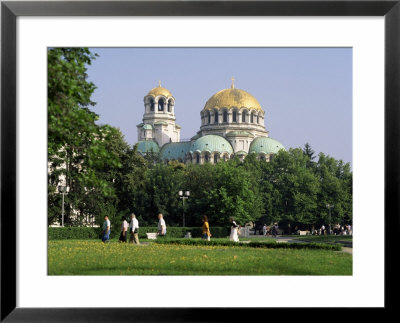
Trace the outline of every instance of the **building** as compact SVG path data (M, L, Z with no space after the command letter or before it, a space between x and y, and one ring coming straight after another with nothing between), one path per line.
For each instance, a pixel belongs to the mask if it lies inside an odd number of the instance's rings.
M211 96L200 113L201 121L200 129L190 140L180 141L180 126L176 124L175 111L175 99L169 90L162 87L160 81L158 87L152 89L144 98L145 111L143 117L143 122L137 125L138 133L138 152L144 155L151 153L159 153L161 158L165 162L175 160L185 163L201 164L209 162L214 164L221 160L227 160L237 156L243 160L248 154L255 153L258 159L267 161L281 149L285 149L281 143L269 137L269 132L264 128L265 112L255 97L243 90L235 88L233 77L231 87L220 91Z

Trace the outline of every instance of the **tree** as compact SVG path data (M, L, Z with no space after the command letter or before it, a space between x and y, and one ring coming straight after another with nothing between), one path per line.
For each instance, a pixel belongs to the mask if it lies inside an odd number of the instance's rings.
M216 164L194 165L188 169L187 186L191 187L191 196L189 204L189 210L195 219L194 223L199 223L202 214L206 214L213 225L226 225L229 221L229 217L234 217L237 222L243 225L262 216L263 212L263 203L255 177L236 160L232 160L225 162Z
M340 159L339 161L320 152L318 162L315 170L320 182L321 189L318 195L318 211L320 214L320 222L324 222L326 225L330 219L332 223L344 224L345 220L350 221L352 217L352 177L349 164L345 164ZM329 217L329 211L326 204L334 205L331 214L331 219Z
M312 170L307 167L307 163L309 160L308 156L304 155L301 149L289 149L289 151L281 151L270 161L271 167L269 176L274 188L272 191L272 198L273 220L281 222L286 230L297 225L308 225L314 223L315 219L315 211L317 204L317 195L319 187L318 181Z
M178 195L178 191L182 188L184 168L176 167L169 165L158 164L145 172L145 178L143 184L143 188L135 193L135 207L139 215L144 223L151 225L155 224L157 221L157 214L162 213L169 225L179 225L182 221L180 202Z
M91 53L87 48L50 48L48 52L48 182L49 223L58 218L56 211L59 199L56 193L57 187L63 178L66 185L70 187L70 191L66 198L66 215L65 219L67 224L83 224L89 213L97 212L93 209L96 204L99 211L114 212L115 204L115 194L112 186L106 177L100 175L106 165L113 167L119 167L118 154L108 151L107 142L114 132L110 126L98 126L95 122L99 117L88 108L95 105L91 100L91 96L96 87L93 83L87 81L86 66L91 64L97 55ZM107 207L100 202L98 196L105 197L107 201L103 201ZM96 203L92 202L91 196L97 197Z
M314 150L313 150L308 142L307 142L304 147L303 150L304 155L308 157L310 159L307 162L307 167L312 168L315 166L315 162L314 161L315 157L314 153L315 154Z

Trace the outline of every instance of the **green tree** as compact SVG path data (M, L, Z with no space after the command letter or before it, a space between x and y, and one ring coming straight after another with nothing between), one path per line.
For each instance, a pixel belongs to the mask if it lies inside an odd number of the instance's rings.
M98 126L95 122L99 117L88 108L96 104L91 101L91 96L95 89L95 85L87 80L87 66L97 57L86 48L50 48L48 52L48 184L49 224L58 218L57 209L59 197L55 194L61 178L65 178L65 183L70 187L70 191L66 198L66 214L65 219L67 224L80 224L84 223L89 213L97 212L93 208L96 203L91 203L91 199L97 198L96 206L102 205L99 210L109 209L112 213L115 207L115 194L111 183L105 177L100 175L104 170L106 166L119 167L118 155L108 151L107 142L113 131L109 126ZM106 203L107 209L99 200L99 196L107 199Z
M352 217L352 176L349 164L344 164L342 160L337 160L322 153L320 153L318 162L316 168L316 174L318 177L321 184L321 189L318 195L318 211L320 215L320 223L329 224L329 220L332 224L335 223L344 224L344 222L351 221ZM331 212L331 219L329 219L329 210L327 204L334 206Z
M281 151L271 160L272 174L271 179L275 189L273 198L274 220L282 222L285 230L292 228L298 225L309 225L315 222L315 210L317 206L317 196L319 188L318 179L307 166L309 159L300 148L296 149L289 149L289 151Z
M304 155L308 157L309 159L307 162L307 167L311 168L315 167L315 163L314 160L316 156L314 151L311 147L309 143L307 142L304 147L303 150Z
M187 179L187 184L191 189L190 207L189 209L194 219L193 223L200 223L201 215L205 214L209 216L210 224L217 225L226 225L229 221L229 217L234 217L237 222L243 225L260 217L263 213L263 205L261 196L259 193L259 188L253 175L236 160L232 160L214 165L207 164L203 165L195 165L189 168Z

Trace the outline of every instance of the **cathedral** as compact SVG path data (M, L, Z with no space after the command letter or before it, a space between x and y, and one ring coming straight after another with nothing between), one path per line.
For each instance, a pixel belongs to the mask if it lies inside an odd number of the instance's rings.
M187 164L191 163L196 164L211 163L215 164L221 160L227 160L237 156L242 160L249 154L255 153L258 159L268 161L281 149L285 149L281 143L269 137L269 132L265 129L264 122L265 112L255 97L243 90L235 88L233 77L231 87L220 91L211 96L200 113L201 119L200 130L189 140L180 140L180 126L176 124L175 111L175 99L170 91L161 86L161 82L144 97L144 103L145 111L143 117L143 122L137 125L138 137L138 152L143 155L150 153L159 153L161 158L165 163L174 160Z

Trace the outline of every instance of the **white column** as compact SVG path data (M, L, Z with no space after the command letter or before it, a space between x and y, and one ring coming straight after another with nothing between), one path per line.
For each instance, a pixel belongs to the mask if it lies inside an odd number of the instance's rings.
M166 113L168 113L168 101L166 100L164 102L163 111L164 115Z
M218 111L218 124L224 123L223 122L223 112L222 111Z
M228 123L232 123L233 122L232 119L232 111L231 111L229 112L228 113Z

